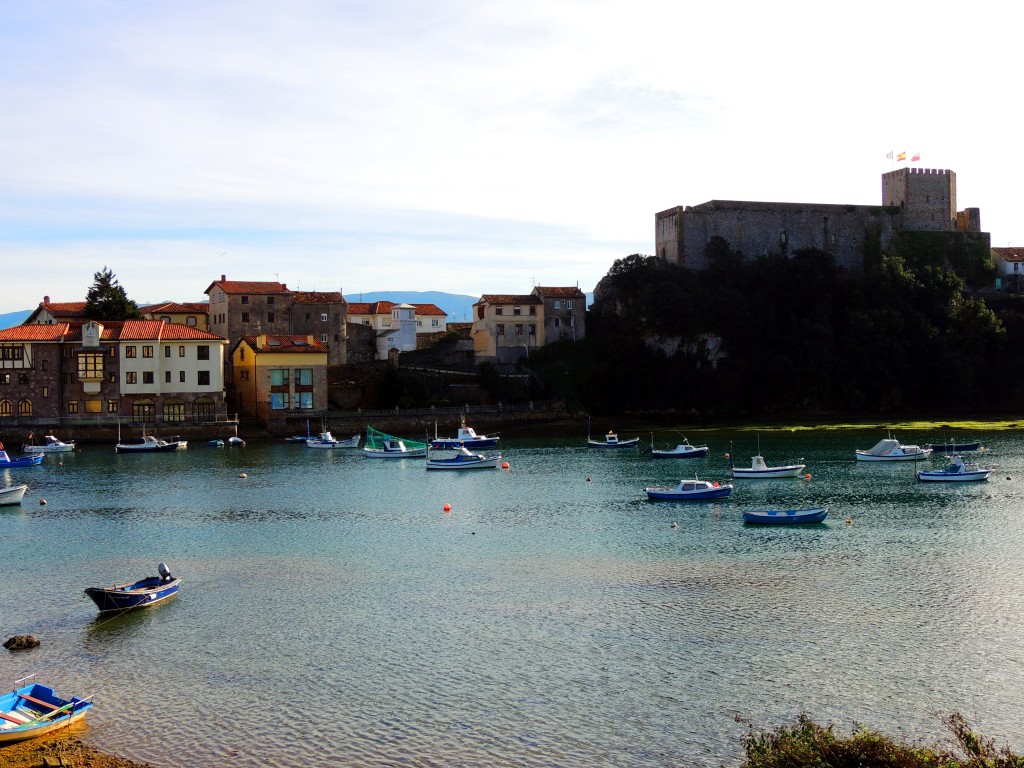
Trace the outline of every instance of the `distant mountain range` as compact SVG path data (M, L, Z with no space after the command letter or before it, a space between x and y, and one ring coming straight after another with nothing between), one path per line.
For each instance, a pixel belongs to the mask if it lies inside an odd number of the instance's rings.
M343 295L348 302L365 302L388 301L396 303L425 304L434 304L446 312L449 322L472 322L472 307L481 297L430 291L378 291ZM0 314L0 329L8 328L21 324L35 309ZM592 304L593 298L591 293L587 293L587 305ZM157 302L142 302L143 305Z

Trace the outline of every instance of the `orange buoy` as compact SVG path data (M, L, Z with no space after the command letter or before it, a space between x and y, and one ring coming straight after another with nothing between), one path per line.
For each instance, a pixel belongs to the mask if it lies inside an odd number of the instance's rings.
M724 458L729 459L730 457L730 455L727 451L724 455Z
M507 462L503 462L501 466L502 469L508 469L509 467L509 463Z
M451 505L447 503L443 504L443 509L445 513L449 513L451 510Z
M811 478L811 474L810 473L806 473L805 475L805 479L808 480L812 479Z
M713 487L718 488L719 486L719 482L715 481L714 483L713 481Z

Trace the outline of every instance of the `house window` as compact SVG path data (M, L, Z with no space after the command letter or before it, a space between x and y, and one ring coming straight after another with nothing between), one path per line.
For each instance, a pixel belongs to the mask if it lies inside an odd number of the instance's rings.
M242 314L241 319L242 323L248 323L249 321L249 313L247 312L242 312Z
M243 380L247 381L249 378L249 371L246 369L239 371L239 376L240 380Z
M135 345L125 346L125 358L135 358L137 349Z
M294 381L296 386L313 386L313 369L294 369Z
M207 345L199 345L197 348L197 360L210 360L210 347Z
M108 382L112 384L116 383L117 379L117 375L116 371L111 371L109 374L108 378Z
M439 321L436 319L432 319L431 323L432 327L438 327L439 325Z
M521 307L517 306L513 308L513 315L516 316L521 315L522 311Z
M44 398L48 398L49 388L48 386L43 386L42 389L42 397Z
M286 392L275 392L271 394L271 408L274 410L279 410L288 409L289 405L289 394Z
M558 318L554 318L553 324L555 328L561 327L560 326L560 319Z
M137 384L137 373L133 371L127 371L126 374L126 379L125 384Z
M169 345L165 345L164 348L164 357L166 358L170 358L171 356L171 346Z
M320 337L320 341L324 343L328 343L328 334L321 334Z
M133 422L138 423L155 422L155 406L151 400L137 400L132 405L132 418Z
M558 300L554 300L553 303L553 309L558 310L556 309L560 309L560 301Z
M103 357L102 353L80 353L78 356L78 374L81 379L101 379L103 376Z
M184 345L180 345L178 349L178 353L179 357L185 357L185 347Z
M295 396L295 409L313 409L313 392L298 392Z
M271 381L271 386L288 386L289 384L290 369L270 369Z
M215 403L210 398L197 398L192 404L193 418L197 421L213 421L215 414Z
M107 405L107 412L115 415L118 411L118 400L108 400Z
M275 297L271 296L267 296L267 304L270 305L274 305L275 301Z
M210 385L210 373L207 369L206 371L198 371L198 385L202 386L206 386Z
M77 414L79 410L79 406L78 401L74 400L66 402L66 412L69 414ZM0 409L0 416L3 415L1 407ZM0 406L2 406L1 402Z
M154 384L154 372L150 371L143 371L143 384Z
M163 406L163 412L164 420L170 422L182 422L185 418L185 405L183 400L176 398L172 398L164 401Z
M165 383L171 383L171 371L165 371Z
M84 412L90 414L98 414L102 413L102 401L98 399L90 399L85 401L85 405Z
M142 349L143 354L143 358L153 358L154 354L154 347L151 345L145 345Z
M1014 268L1014 272L1020 271L1019 270L1019 263L1017 262L1015 262L1013 266Z
M572 309L573 307L573 300L565 300L564 305L565 309Z
M321 313L321 321L325 323L328 319L328 314L326 313Z
M370 325L370 320L368 319L364 319L362 322L363 325L368 326Z
M13 406L10 400L0 400L0 418L5 417L9 417L13 416Z
M109 350L109 355L112 359L117 357L117 348L112 346Z
M196 327L197 323L197 318L194 316L188 316L186 320L187 325L192 327Z
M267 315L267 319L268 323L273 323L275 320L275 313L273 312L268 312Z
M186 372L183 370L179 372L179 382L181 383L185 383L186 379Z
M500 306L495 308L495 314L498 315L503 315L503 307L500 307Z
M529 314L532 316L536 316L536 307L537 306L533 305L529 307Z
M248 304L249 302L249 297L247 296L242 296L241 299L241 304Z
M171 322L171 320L170 316L161 316L160 320L163 322L167 323Z
M18 402L18 416L32 416L32 404L31 400L25 399Z
M523 325L521 324L516 324L515 329L515 334L521 336L523 333Z
M47 360L43 360L42 362L41 360L41 370L44 372L48 371L48 362Z
M11 384L11 373L0 373L0 384Z
M503 323L500 323L496 325L496 331L497 335L504 335L505 331L505 327Z
M29 377L28 373L20 373L19 376L19 384L29 384Z
M528 327L528 332L530 336L536 336L536 328L535 324L529 324Z

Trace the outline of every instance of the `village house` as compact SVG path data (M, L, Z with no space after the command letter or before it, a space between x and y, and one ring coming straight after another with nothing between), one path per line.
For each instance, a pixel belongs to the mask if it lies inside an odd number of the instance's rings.
M996 270L995 285L996 289L1004 289L1019 292L1024 285L1024 248L1014 247L992 247L992 254L993 262Z
M226 339L190 326L153 320L62 322L44 318L43 322L0 330L0 420L12 419L16 423L53 425L118 423L122 420L141 424L214 422L224 414L223 356Z
M267 423L285 415L286 411L302 411L323 410L327 408L327 382L328 346L311 335L261 335L242 337L232 354L233 387L239 412Z
M191 302L187 303L165 302L164 303L141 306L138 308L145 318L153 320L161 320L166 322L186 325L204 330L209 330L208 313L208 304L204 302Z
M474 305L474 318L471 333L475 355L478 362L489 361L504 363L516 362L523 357L528 357L530 350L563 340L581 341L585 335L586 296L578 287L537 287L529 294L523 295L485 294Z

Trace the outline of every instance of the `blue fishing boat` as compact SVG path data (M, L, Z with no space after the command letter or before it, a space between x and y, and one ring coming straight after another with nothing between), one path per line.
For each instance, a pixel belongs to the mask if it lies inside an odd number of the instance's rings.
M0 443L0 468L13 468L37 465L41 464L44 458L44 453L38 453L11 458L3 448L2 443Z
M815 508L780 510L754 511L744 511L742 515L745 523L768 525L817 523L824 521L828 514L828 507L815 507Z
M34 676L30 676L14 682L14 690L0 697L0 744L18 741L43 735L67 726L83 718L92 704L88 697L84 699L76 697L65 699L56 696L52 688L35 683L17 686Z
M646 487L645 491L649 500L704 500L728 497L733 489L733 484L722 484L715 482L703 481L696 478L690 480L683 479L675 488L661 487Z
M144 578L133 583L116 585L109 588L93 587L85 589L85 593L92 599L101 612L115 611L120 612L154 605L176 595L180 586L180 579L173 577L165 564L161 562L158 566L158 575Z
M459 448L455 456L443 457L428 454L426 465L427 470L453 470L476 469L491 469L498 468L502 458L501 454L486 455L472 452L464 446Z

